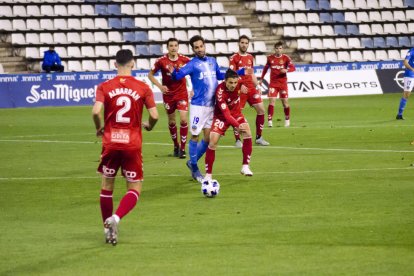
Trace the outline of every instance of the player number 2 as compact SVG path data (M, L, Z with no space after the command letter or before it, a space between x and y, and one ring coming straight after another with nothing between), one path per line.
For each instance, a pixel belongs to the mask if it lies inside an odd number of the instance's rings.
M121 123L130 123L130 118L123 115L130 110L131 106L131 99L125 96L122 96L118 98L116 102L117 106L123 106L116 114L116 122Z

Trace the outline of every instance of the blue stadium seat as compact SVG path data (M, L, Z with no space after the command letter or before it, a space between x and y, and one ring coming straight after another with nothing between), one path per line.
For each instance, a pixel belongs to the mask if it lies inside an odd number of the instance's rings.
M107 13L113 15L121 15L121 10L120 5L116 4L112 4L108 5Z
M332 21L332 17L330 13L327 13L323 12L325 13L320 13L320 21L326 23L331 23Z
M149 49L147 45L136 45L136 51L137 55L149 55Z
M109 18L108 20L108 24L109 28L115 28L119 29L123 27L122 26L121 19L119 18Z
M403 37L398 37L398 43L400 47L411 47L411 45L410 38L405 36Z
M108 6L107 5L97 4L95 6L95 13L99 15L107 15L108 13L108 9L107 11Z
M359 29L357 25L347 25L347 34L350 35L359 35Z
M148 33L145 31L136 31L135 34L135 41L141 42L145 42L149 41Z
M123 40L128 42L132 42L136 41L135 34L135 32L123 32Z
M319 9L318 4L319 3L315 0L306 0L305 4L305 8L308 10L317 10Z
M325 0L319 0L319 9L322 10L329 10L331 9L330 2L331 1Z
M373 41L374 48L385 48L385 41L383 37L375 37L374 36Z
M373 42L372 38L367 37L363 37L361 40L362 47L369 48L373 48Z
M342 12L335 12L333 13L332 14L332 21L335 22L345 22L344 13Z
M411 36L411 47L414 47L414 36Z
M156 55L158 56L163 55L162 48L162 46L160 45L150 45L149 47L149 51L151 55Z
M342 35L347 35L347 31L345 26L343 25L336 25L335 24L334 29L335 34Z
M386 37L386 46L389 47L398 47L398 41L396 37Z
M405 0L404 2L404 6L409 7L414 7L414 0Z
M133 18L123 18L121 19L122 25L122 27L125 28L135 28L135 22Z

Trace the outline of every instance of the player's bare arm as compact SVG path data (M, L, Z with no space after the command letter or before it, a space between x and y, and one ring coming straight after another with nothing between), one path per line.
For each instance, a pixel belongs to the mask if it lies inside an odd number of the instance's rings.
M403 63L405 67L406 68L412 71L414 71L414 68L411 66L410 65L408 60L406 58L403 62Z
M142 123L142 126L145 130L150 131L153 129L156 124L158 120L158 112L156 108L157 107L153 107L153 108L148 109L149 114L149 118L148 121Z
M149 80L156 86L159 88L162 93L164 93L164 94L169 92L169 91L168 87L163 85L155 78L154 73L151 69L148 75Z
M96 101L93 107L92 112L92 117L95 125L96 131L96 136L101 137L99 136L103 136L103 131L104 127L101 124L101 112L103 105L103 103L98 101Z

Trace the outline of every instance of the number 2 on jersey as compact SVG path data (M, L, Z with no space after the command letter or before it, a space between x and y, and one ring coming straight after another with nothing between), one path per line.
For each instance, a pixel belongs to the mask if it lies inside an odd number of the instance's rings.
M130 118L123 115L131 109L131 102L130 98L125 96L122 96L118 98L116 102L117 106L123 106L116 114L116 122L121 123L130 123Z

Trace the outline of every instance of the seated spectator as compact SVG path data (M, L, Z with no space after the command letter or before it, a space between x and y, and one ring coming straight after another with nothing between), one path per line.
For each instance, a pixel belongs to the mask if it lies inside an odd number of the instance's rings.
M43 59L42 68L46 73L50 73L52 71L60 72L64 72L64 67L61 63L61 60L58 54L54 51L54 46L50 46L48 51L44 51L44 55Z

